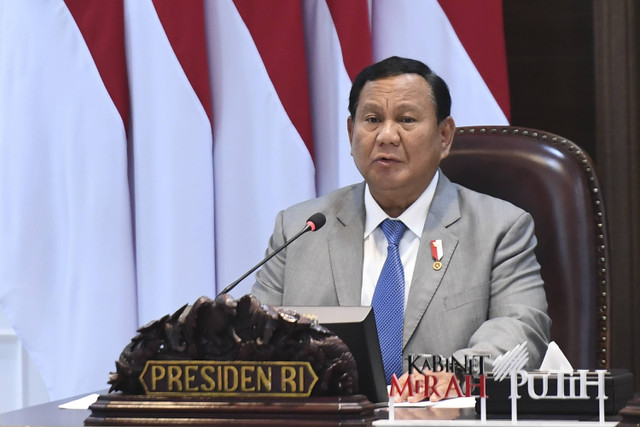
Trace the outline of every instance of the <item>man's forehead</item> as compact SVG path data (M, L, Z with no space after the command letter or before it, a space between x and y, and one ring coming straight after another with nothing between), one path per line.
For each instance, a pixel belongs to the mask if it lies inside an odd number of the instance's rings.
M418 74L414 73L403 73L389 76L382 76L374 79L368 80L364 84L363 88L371 84L388 81L408 81L412 82L416 84L424 84L429 87L427 80L422 76Z
M360 94L360 102L366 96L377 93L396 93L405 91L409 92L414 91L426 90L431 95L431 88L427 81L420 75L409 73L379 78L377 79L368 81L364 84Z
M391 100L402 103L404 100L408 104L419 102L423 100L430 100L432 96L431 89L429 85L424 78L416 74L403 74L395 76L388 77L367 81L363 87L359 97L358 108L369 106L375 106L381 102L385 102Z

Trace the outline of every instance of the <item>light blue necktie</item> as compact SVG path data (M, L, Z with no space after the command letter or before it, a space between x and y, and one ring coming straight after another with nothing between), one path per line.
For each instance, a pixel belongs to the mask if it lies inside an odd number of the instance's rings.
M398 244L406 228L402 221L387 219L382 222L380 226L388 241L387 258L377 283L372 302L381 349L387 384L391 384L391 377L394 372L398 378L402 375L402 349L405 287L404 272L399 253Z

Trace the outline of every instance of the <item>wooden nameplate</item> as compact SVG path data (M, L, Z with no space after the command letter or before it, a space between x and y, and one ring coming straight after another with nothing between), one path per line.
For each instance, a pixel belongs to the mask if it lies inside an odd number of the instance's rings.
M100 395L98 399L90 408L92 413L85 421L86 426L109 426L190 425L276 426L343 426L360 425L371 426L374 419L374 405L363 395L335 397L285 398L223 398L189 397L165 397L141 395L126 395L119 393Z

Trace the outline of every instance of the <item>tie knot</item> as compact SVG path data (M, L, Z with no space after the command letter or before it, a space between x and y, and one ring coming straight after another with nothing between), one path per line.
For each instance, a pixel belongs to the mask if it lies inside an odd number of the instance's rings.
M405 224L401 221L397 220L386 219L380 224L381 228L385 235L389 244L397 246L406 228Z

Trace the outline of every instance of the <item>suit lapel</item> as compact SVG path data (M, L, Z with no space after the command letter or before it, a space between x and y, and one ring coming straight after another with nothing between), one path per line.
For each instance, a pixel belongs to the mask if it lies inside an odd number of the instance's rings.
M458 237L448 227L460 218L460 210L457 197L457 190L441 171L439 180L421 238L407 305L405 312L403 346L407 344L429 306L435 293L441 284L458 242ZM442 260L442 267L439 271L434 269L430 241L438 239L442 240L444 252Z
M329 247L329 254L334 285L340 306L360 306L362 279L363 246L364 224L364 182L355 186L345 199L344 203L338 209L336 215L336 225L333 229L328 241Z

